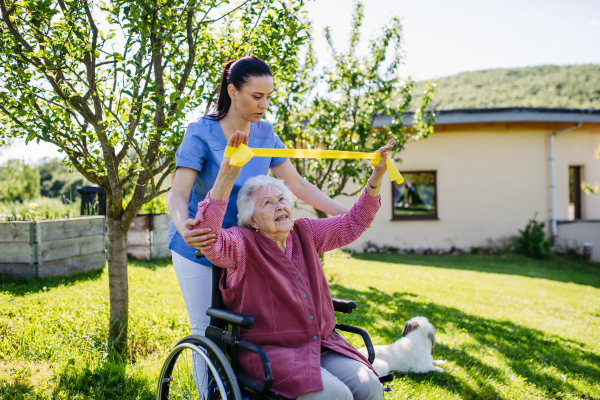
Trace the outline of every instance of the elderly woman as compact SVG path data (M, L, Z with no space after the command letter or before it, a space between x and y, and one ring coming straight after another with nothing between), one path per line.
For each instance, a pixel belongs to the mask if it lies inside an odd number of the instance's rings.
M245 182L238 194L238 226L227 229L221 229L230 193L241 168L229 165L229 159L224 158L214 185L204 201L199 203L196 228L210 228L217 236L212 248L203 253L213 263L225 269L220 285L226 309L254 317L254 330L241 330L240 337L264 348L269 357L274 375L273 390L289 398L334 400L339 399L383 399L382 387L373 369L365 358L334 330L335 319L330 292L318 257L320 253L344 246L356 240L370 224L380 206L379 188L385 171L385 157L395 143L394 139L377 151L382 154L382 161L375 167L367 185L353 208L346 214L325 219L292 219L293 196L283 181L263 175L252 178ZM262 380L261 362L254 353L240 352L238 373L257 381ZM236 147L248 141L248 135L238 131L229 140L229 146Z

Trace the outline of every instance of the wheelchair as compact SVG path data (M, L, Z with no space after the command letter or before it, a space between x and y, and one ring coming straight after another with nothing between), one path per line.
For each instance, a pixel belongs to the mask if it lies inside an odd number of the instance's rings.
M273 383L272 369L266 352L260 347L238 338L238 328L253 329L254 318L225 310L219 286L222 269L213 265L212 274L212 293L211 306L206 312L210 317L210 323L205 333L206 337L190 335L180 340L169 353L162 367L158 382L156 400L291 400L276 393L270 391ZM255 382L245 377L235 375L236 355L239 348L257 354L261 360L264 377L263 382ZM360 328L344 324L336 324L336 330L361 335L368 352L368 360L371 364L375 358L375 352L370 338L367 332ZM350 314L356 306L356 301L337 299L332 299L335 312ZM382 384L393 381L393 376L389 374L378 378ZM390 391L389 386L383 391Z

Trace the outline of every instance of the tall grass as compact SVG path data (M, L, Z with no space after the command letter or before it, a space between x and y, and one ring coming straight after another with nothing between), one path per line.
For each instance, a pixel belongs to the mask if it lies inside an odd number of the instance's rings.
M63 196L63 198L49 198L41 197L21 203L22 202L0 202L0 221L36 221L67 218L74 218L80 216L80 199L72 201Z

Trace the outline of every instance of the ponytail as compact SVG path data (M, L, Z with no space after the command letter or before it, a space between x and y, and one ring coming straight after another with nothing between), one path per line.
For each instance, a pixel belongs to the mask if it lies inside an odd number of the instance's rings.
M254 56L247 56L240 59L227 62L224 68L219 90L219 97L217 103L216 112L208 116L218 120L224 119L231 105L231 99L228 92L228 85L233 84L236 89L240 90L243 86L251 77L272 76L270 69L264 61Z

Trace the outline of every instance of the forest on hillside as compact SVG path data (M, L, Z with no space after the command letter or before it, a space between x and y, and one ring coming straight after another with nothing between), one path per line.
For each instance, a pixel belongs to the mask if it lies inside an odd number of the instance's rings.
M438 110L485 108L524 107L564 108L591 109L600 109L600 65L594 64L567 66L546 65L520 68L486 70L467 72L437 79L437 86L433 102L433 109ZM416 86L414 93L421 93L425 82L419 82ZM418 104L414 98L412 104Z

